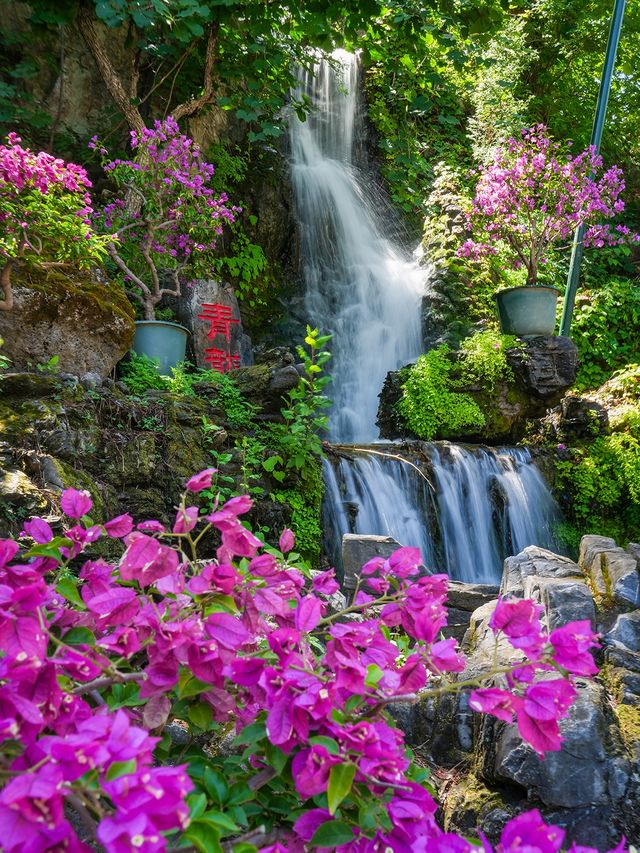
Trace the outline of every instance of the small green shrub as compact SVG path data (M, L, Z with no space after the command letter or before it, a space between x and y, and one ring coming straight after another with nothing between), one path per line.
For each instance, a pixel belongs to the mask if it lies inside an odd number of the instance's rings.
M582 293L572 323L571 336L578 348L580 363L577 381L578 388L597 388L615 371L632 362L640 362L640 289L637 282L627 278L613 276L608 279L605 287L601 290Z
M506 354L507 350L523 345L515 336L502 335L495 330L485 330L467 338L461 343L460 353L461 380L465 383L480 383L492 390L499 381L513 381L513 371L508 363Z
M450 358L450 349L444 344L419 357L416 363L406 371L403 386L403 394L398 404L398 409L412 432L422 439L429 440L440 434L457 433L463 430L480 430L485 422L485 418L475 401L467 394L455 390L452 375L454 365Z
M246 427L252 424L256 413L256 407L249 403L231 377L227 375L204 370L200 375L200 382L204 378L208 379L214 384L217 394L217 398L223 407L227 421L232 427Z
M120 377L131 395L139 397L144 396L148 390L163 390L167 387L165 378L158 373L158 364L157 360L131 352L130 360L120 363L119 368Z
M596 439L584 447L572 449L571 458L559 460L556 464L557 480L556 487L569 519L583 534L592 533L611 536L621 542L631 539L637 539L640 532L640 442L638 432L618 432Z

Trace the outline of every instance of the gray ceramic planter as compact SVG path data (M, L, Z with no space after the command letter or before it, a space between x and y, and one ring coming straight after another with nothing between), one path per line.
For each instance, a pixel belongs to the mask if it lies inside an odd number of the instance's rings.
M495 294L498 312L502 333L514 335L519 337L552 336L555 330L557 301L560 291L554 287L543 285L529 285L502 290Z
M136 321L136 329L132 347L133 351L138 355L145 355L159 362L158 372L163 375L170 375L171 369L185 360L186 344L190 332L184 327L172 322L152 320Z

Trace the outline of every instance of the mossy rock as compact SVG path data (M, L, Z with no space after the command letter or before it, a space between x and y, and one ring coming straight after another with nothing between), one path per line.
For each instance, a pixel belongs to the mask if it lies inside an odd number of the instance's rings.
M75 270L67 272L34 270L22 270L14 279L13 286L15 306L11 312L0 312L0 338L4 339L3 354L9 358L14 368L22 369L48 363L53 357L58 357L57 367L60 371L80 376L90 372L106 377L131 346L134 333L134 312L123 290L117 285L94 280L89 273Z
M442 801L445 831L466 834L474 832L484 819L493 809L502 808L504 804L500 795L495 791L491 791L474 773L470 773L447 789Z

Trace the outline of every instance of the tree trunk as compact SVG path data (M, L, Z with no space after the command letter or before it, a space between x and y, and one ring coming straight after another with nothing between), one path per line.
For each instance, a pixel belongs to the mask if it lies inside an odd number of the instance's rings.
M4 297L0 302L0 310L4 311L8 311L12 310L14 303L10 277L13 266L13 260L9 259L5 264L0 273L0 284Z

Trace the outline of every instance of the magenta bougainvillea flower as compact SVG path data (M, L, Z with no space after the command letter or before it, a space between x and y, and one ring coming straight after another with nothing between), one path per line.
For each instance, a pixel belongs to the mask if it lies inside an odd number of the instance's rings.
M26 521L19 543L0 539L0 725L6 783L0 793L0 831L6 853L46 850L91 851L68 820L69 809L79 809L106 853L134 850L147 853L188 846L214 850L222 837L232 840L263 825L263 808L280 824L278 840L261 849L294 853L317 848L353 853L386 849L472 852L470 841L440 829L435 818L437 807L406 747L403 734L385 710L390 703L452 689L449 681L467 665L454 640L439 635L446 622L447 576L423 574L420 551L404 547L387 559L373 559L362 570L359 593L345 611L332 612L328 600L338 588L332 569L308 578L305 567L294 562L292 530L282 531L279 551L266 548L241 518L253 507L249 497L233 498L208 515L186 502L212 483L209 468L189 480L172 532L153 520L136 525L127 512L98 525L87 519L92 499L78 489L64 492L62 538L42 518ZM499 599L489 624L514 647L513 666L478 678L469 706L516 727L524 741L541 754L562 746L561 724L577 694L572 678L596 671L589 651L599 643L588 622L573 623L548 633L540 623L540 608L531 601ZM536 811L517 816L504 830L496 853L556 853L563 841L562 830L545 824ZM238 747L224 761L224 774L199 747L197 737L234 729ZM102 535L123 552L119 560L95 559L91 544ZM198 558L199 536L211 526L219 537L219 547ZM175 754L163 727L170 722L186 735L186 745ZM293 809L270 802L262 787L273 780L277 798L295 797Z

